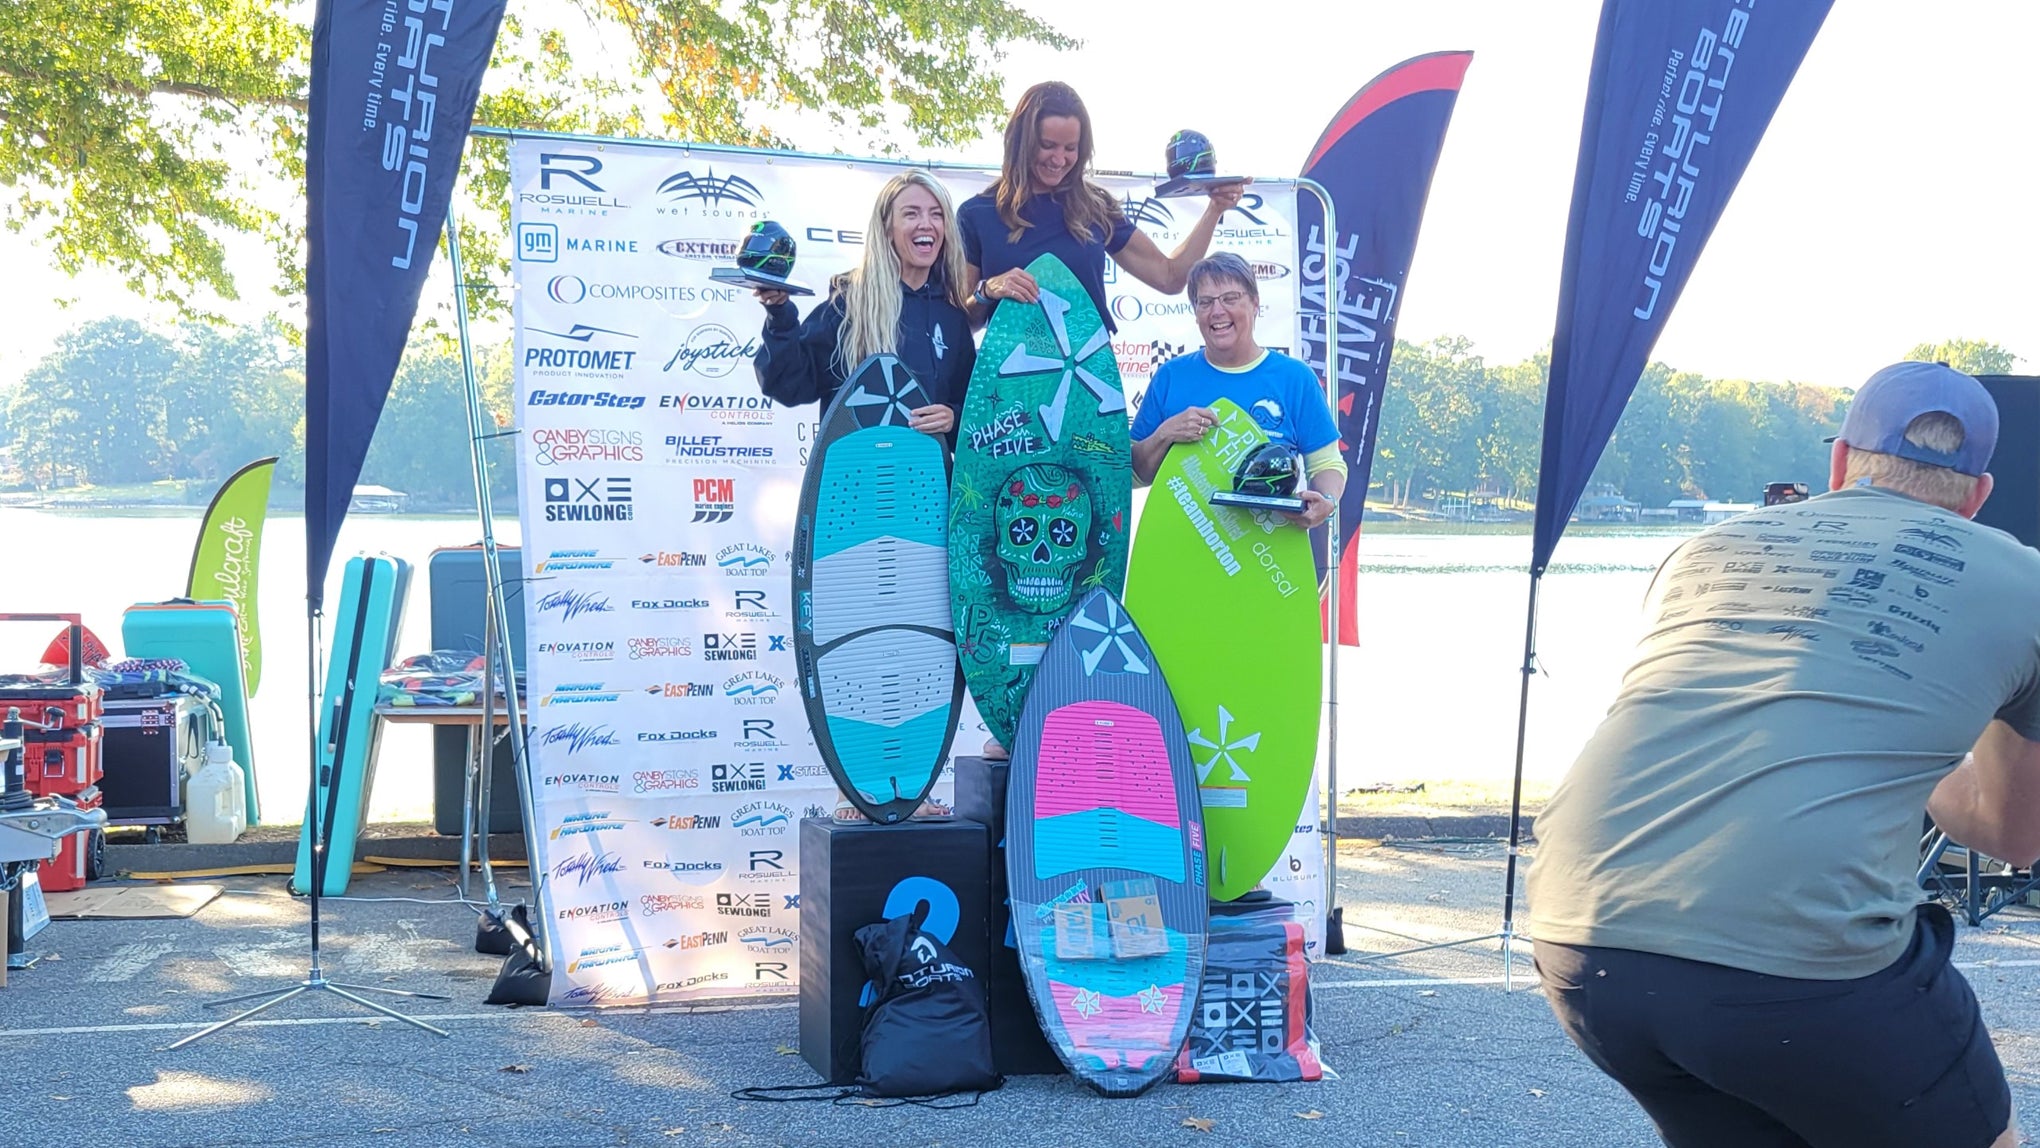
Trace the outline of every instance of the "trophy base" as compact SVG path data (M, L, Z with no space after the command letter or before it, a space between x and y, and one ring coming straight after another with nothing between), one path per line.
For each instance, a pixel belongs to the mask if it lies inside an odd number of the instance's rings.
M1231 175L1202 174L1177 176L1157 185L1153 193L1155 198L1179 198L1206 195L1215 187L1229 185L1244 185L1251 182L1251 177Z
M744 286L768 290L781 291L794 296L811 296L815 292L805 285L792 280L746 271L740 268L728 267L717 267L710 271L709 278L716 283L735 286Z
M1248 494L1220 491L1210 495L1208 500L1210 504L1254 510L1272 511L1288 513L1302 513L1306 505L1305 500L1299 497Z

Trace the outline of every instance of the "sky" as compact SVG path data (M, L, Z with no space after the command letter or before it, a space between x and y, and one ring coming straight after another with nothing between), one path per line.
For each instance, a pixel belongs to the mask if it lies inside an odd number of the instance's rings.
M1825 24L1666 326L1654 357L1702 375L1852 386L1917 343L1966 336L2000 343L2023 356L2022 371L2040 371L2040 102L2031 94L2030 51L2040 40L2040 4L2027 0L1952 0L1931 5L1884 0L1840 0ZM1024 46L999 65L1009 97L1042 78L1075 83L1093 115L1102 169L1155 171L1170 133L1192 127L1212 137L1221 170L1293 176L1332 114L1370 78L1406 57L1461 48L1475 53L1442 154L1404 302L1401 339L1465 336L1492 363L1518 362L1549 343L1598 0L1268 0L1226 7L1083 0L1022 0L1022 5L1085 45L1069 53ZM27 237L0 232L0 311L9 317L0 346L0 387L17 380L67 328L109 314L166 318L105 272L65 277ZM219 306L237 320L278 308L265 249L240 241L232 254L244 302ZM940 157L996 162L996 139ZM793 138L805 150L831 151L837 142L815 129ZM451 293L443 266L427 289L428 300ZM510 0L513 12L542 0Z

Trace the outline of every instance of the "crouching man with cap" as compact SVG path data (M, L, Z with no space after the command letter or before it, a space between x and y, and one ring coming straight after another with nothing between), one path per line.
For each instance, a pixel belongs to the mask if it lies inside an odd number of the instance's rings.
M1535 824L1540 846L1528 879L1538 972L1562 1028L1588 1057L1634 1096L1673 1147L1986 1148L2017 1144L2007 1082L1966 979L1949 963L1954 927L1942 906L1923 902L1915 880L1923 809L1958 842L2020 865L2040 858L2040 553L1970 519L1989 496L1998 422L1994 401L1975 379L1936 363L1903 363L1878 372L1857 392L1833 450L1829 494L1732 518L1692 537L1661 568L1645 604L1646 632L1611 709Z

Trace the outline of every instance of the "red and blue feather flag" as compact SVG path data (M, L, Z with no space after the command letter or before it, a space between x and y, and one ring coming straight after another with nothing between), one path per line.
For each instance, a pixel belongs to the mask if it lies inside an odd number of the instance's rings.
M1300 350L1305 362L1324 361L1327 342L1336 339L1337 423L1349 475L1339 510L1339 643L1357 646L1357 545L1400 305L1433 175L1472 52L1454 51L1423 55L1393 66L1362 87L1339 111L1311 151L1301 174L1323 186L1332 198L1337 235L1328 250L1322 210L1313 195L1299 196L1299 261L1302 289ZM1326 329L1326 290L1335 291L1336 335Z

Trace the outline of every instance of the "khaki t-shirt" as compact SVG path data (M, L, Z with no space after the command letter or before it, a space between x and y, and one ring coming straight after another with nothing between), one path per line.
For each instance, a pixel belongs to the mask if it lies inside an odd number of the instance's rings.
M1645 607L1652 621L1613 706L1535 824L1539 850L1527 878L1535 938L1548 941L1639 950L1796 978L1841 979L1870 975L1897 959L1911 939L1922 816L1928 795L1996 717L2040 742L2040 554L1998 531L1887 490L1854 488L1748 514L1706 529L1679 548L1660 571Z

